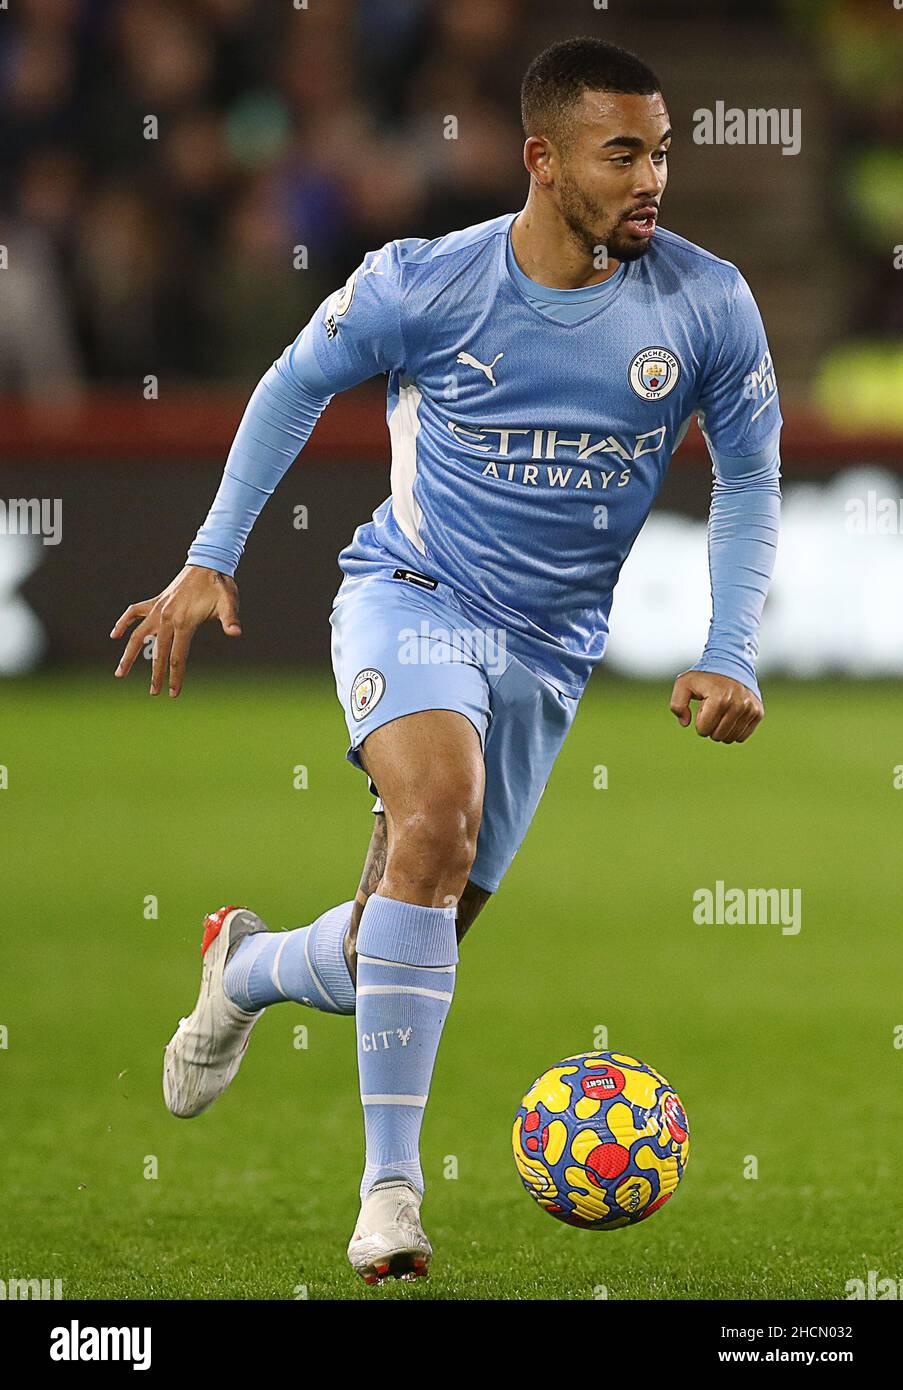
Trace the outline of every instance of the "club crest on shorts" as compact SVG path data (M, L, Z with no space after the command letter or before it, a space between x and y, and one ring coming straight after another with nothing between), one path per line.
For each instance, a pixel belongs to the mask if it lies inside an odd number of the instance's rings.
M385 678L376 668L368 668L361 671L354 679L351 689L351 712L354 719L359 722L377 705L385 690Z
M650 347L637 354L631 363L629 370L629 380L633 389L641 398L652 401L657 401L671 392L678 382L680 374L680 363L674 354L661 347Z

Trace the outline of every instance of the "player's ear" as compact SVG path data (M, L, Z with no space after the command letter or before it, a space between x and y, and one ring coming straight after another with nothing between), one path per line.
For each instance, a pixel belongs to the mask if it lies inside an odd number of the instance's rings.
M525 166L529 174L544 186L551 182L552 176L551 164L553 156L553 148L548 140L542 137L531 136L525 141L523 156Z

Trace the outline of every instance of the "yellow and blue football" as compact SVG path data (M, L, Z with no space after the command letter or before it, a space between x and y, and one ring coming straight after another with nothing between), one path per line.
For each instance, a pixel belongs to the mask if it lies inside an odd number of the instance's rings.
M526 1092L515 1119L512 1139L516 1166L527 1191L542 1208L560 1221L587 1229L615 1229L641 1221L663 1206L675 1191L686 1166L689 1150L689 1133L686 1114L677 1093L660 1073L633 1057L615 1052L588 1052L568 1058L543 1073Z

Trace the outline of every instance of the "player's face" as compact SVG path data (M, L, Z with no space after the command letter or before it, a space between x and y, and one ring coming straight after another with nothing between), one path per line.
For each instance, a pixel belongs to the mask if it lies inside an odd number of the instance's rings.
M654 234L660 200L667 181L667 152L671 140L670 122L662 95L644 96L585 91L575 113L570 141L559 157L557 188L561 213L576 240L594 258L603 245L609 256L620 261L635 260L647 252Z

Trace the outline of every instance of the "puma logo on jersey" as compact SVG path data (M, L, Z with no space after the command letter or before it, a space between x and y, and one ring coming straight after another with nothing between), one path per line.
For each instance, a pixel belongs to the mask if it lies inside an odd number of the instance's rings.
M493 369L503 356L503 352L498 353L490 364L484 364L467 352L459 352L456 360L458 364L470 366L482 372L493 387L497 385Z

